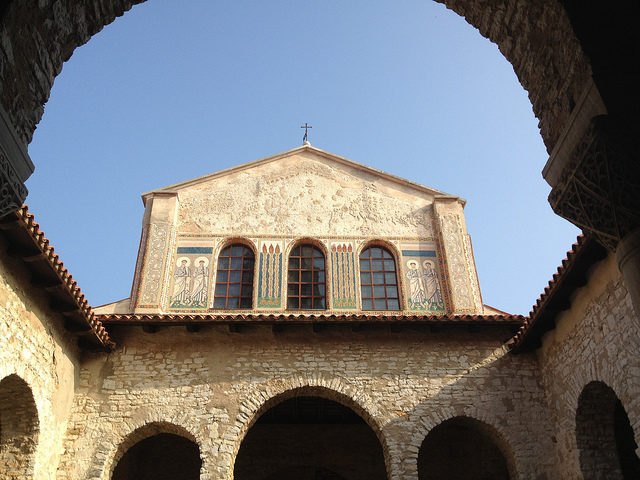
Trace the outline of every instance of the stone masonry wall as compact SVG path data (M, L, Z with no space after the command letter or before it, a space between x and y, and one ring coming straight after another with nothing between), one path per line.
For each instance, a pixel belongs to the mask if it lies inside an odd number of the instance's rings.
M28 468L19 467L23 473L32 472L35 479L54 479L62 446L62 439L67 429L67 422L72 404L77 358L77 351L70 339L60 332L60 321L47 310L46 299L33 292L25 269L20 263L6 255L6 246L0 243L0 382L0 386L20 384L25 388L2 389L5 394L0 395L0 410L7 415L2 416L0 428L9 427L10 423L28 423L36 429L33 441L37 441L34 454L28 452ZM14 418L29 414L33 412L38 417L32 420ZM9 459L8 463L17 465L21 462ZM35 402L35 409L27 408L31 402ZM5 466L7 470L0 473L7 474L11 465ZM27 450L33 447L26 446L21 450Z
M562 479L581 479L579 455L576 439L576 413L580 394L589 383L595 381L602 382L613 389L626 411L635 435L636 443L640 444L640 357L640 338L637 333L640 329L640 320L634 312L630 297L624 285L613 255L596 265L591 273L588 284L575 293L571 308L558 317L557 327L546 335L539 353L543 383L547 394L556 443L558 473Z
M372 427L382 446L390 479L417 479L417 454L427 433L444 420L461 415L473 417L487 424L503 442L519 479L552 479L554 469L550 427L534 355L508 355L502 342L508 335L507 331L470 333L465 330L432 332L408 332L332 330L315 333L306 326L277 332L266 326L247 327L236 334L221 326L188 333L184 327L167 327L151 335L136 327L113 329L119 348L110 354L98 354L86 361L80 373L70 429L65 442L65 451L58 474L59 479L107 479L128 446L157 432L179 433L198 442L203 460L201 479L232 479L235 457L245 434L262 411L295 394L318 395L341 403L353 409Z

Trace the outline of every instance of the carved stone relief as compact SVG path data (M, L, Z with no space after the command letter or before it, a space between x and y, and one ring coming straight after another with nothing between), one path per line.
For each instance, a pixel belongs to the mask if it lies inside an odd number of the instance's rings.
M28 190L18 176L4 150L0 146L0 217L6 215L19 209L28 195Z
M633 128L625 124L619 124L607 116L600 116L593 119L581 142L577 145L561 176L560 180L549 196L549 201L555 212L586 231L596 234L600 242L611 250L615 250L620 239L640 225L640 135L637 127Z

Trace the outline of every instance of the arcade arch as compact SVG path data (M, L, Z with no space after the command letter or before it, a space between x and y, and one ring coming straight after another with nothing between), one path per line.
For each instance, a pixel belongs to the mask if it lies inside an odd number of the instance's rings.
M151 423L139 428L126 437L119 446L113 463L114 467L110 478L114 480L126 480L130 478L154 480L170 479L191 480L199 480L202 463L199 446L193 436L186 430L176 425L165 423Z
M383 450L375 432L360 415L340 402L312 394L313 390L300 390L275 404L268 402L269 407L265 408L245 435L236 458L234 468L234 479L307 479L311 480L370 479L386 479L386 471Z
M634 437L634 432L625 409L613 389L599 381L593 381L586 385L580 395L576 412L576 440L579 453L580 467L585 480L592 480L604 478L611 479L628 480L640 478L640 460L636 452L638 446Z
M17 375L13 374L3 378L0 382L0 471L6 480L15 480L29 478L33 475L34 465L34 456L38 442L39 424L37 408L31 389L28 384Z
M516 478L514 461L510 453L510 449L495 429L488 424L470 417L462 416L457 416L444 421L432 429L427 435L422 443L418 455L418 468L419 480L507 480Z

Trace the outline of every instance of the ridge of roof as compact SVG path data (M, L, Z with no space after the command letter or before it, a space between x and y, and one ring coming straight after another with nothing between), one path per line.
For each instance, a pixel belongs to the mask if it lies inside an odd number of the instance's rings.
M593 265L606 257L608 252L593 236L581 234L568 252L562 262L533 306L529 314L508 345L512 352L517 353L538 348L541 344L541 339L544 334L555 327L557 315L571 306L570 296L574 291L587 283L587 272Z
M27 205L23 205L19 210L0 218L0 229L10 244L10 252L23 261L34 274L34 278L49 275L46 279L40 278L34 282L34 288L38 288L56 300L67 302L60 309L65 318L65 328L79 335L79 344L89 346L112 350L115 345L101 321L95 317L91 306L75 280L63 263L36 221L33 214L29 213Z
M431 194L438 198L457 200L461 201L464 207L467 201L459 196L450 194L409 180L386 172L364 164L323 150L308 144L307 144L282 152L224 169L170 185L148 191L142 194L143 203L146 203L146 198L153 194L175 194L180 189L234 173L270 163L295 154L303 152L312 152L326 158L362 171L375 174L393 182L402 184Z

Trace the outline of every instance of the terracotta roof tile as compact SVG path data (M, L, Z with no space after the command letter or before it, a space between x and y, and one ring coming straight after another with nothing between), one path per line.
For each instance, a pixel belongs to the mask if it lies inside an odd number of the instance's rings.
M499 324L517 326L522 324L524 317L520 315L429 315L407 314L402 313L381 315L377 314L323 313L292 313L288 312L280 313L227 313L218 312L198 314L109 314L97 316L106 325L176 325L201 324L264 323L277 323L281 322L294 323L336 323L346 324L366 322L379 324L404 322L405 323L491 325Z
M51 288L57 287L57 299L65 301L76 323L72 330L87 330L80 333L85 342L96 347L111 349L116 345L111 341L108 333L94 314L85 296L65 266L36 221L33 214L29 213L27 205L23 205L19 210L0 219L1 229L9 243L9 248L15 256L23 259L28 267L34 268L34 261L39 262L38 273L34 273L35 284L33 288L40 288L51 296ZM40 285L36 282L42 274L43 270L48 270L47 286ZM77 325L78 322L85 325ZM26 258L30 259L27 263Z
M590 267L607 256L607 250L596 241L594 237L583 235L579 235L559 267L532 308L530 313L509 343L510 350L516 353L533 349L540 346L542 335L555 327L555 319L560 312L570 307L570 295L578 288L586 284L587 280L587 272Z

